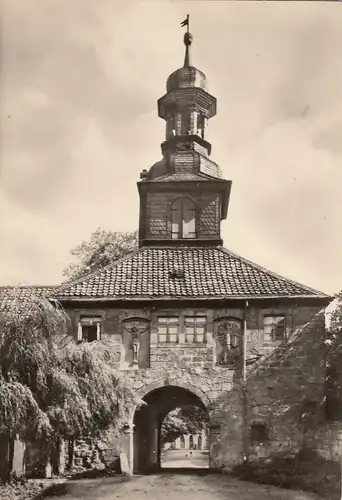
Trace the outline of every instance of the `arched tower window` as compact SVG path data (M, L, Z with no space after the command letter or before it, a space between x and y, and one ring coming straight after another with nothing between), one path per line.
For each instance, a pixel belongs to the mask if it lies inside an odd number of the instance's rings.
M191 131L191 109L185 109L182 111L182 115L181 134L184 135L188 135Z
M196 237L195 223L196 219L196 209L195 204L190 198L182 197L175 200L172 205L172 239L190 239Z

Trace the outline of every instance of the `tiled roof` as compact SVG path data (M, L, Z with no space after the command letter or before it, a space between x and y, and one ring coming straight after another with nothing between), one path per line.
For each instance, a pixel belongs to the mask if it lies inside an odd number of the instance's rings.
M221 247L181 247L143 247L129 255L98 270L82 278L64 284L56 289L55 297L61 299L73 298L136 299L219 298L311 297L329 297L322 293L273 273Z
M39 298L44 296L48 297L52 297L55 287L41 286L0 286L0 310L4 309L13 301L14 297L19 299L22 306L24 306L26 301L34 296Z

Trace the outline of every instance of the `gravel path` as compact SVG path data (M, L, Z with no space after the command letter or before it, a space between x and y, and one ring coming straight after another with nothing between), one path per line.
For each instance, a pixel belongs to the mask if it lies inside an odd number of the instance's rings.
M126 500L162 500L166 498L170 500L300 500L317 500L319 496L309 493L291 491L239 481L220 474L182 474L163 473L147 476L137 476L123 481L122 478L109 478L89 480L70 481L60 486L66 489L63 495L58 497L63 500L115 500L119 499ZM55 500L56 496L46 497Z

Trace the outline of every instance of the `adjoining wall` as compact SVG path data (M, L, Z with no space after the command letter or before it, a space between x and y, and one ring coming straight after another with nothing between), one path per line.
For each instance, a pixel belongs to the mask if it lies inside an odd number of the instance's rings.
M325 410L326 349L325 342L325 320L323 311L315 315L312 320L296 331L289 342L279 347L252 367L248 375L246 388L247 408L247 425L250 433L253 424L265 424L267 437L261 443L256 439L254 443L249 440L248 453L251 459L280 452L288 452L293 454L303 449L314 449L321 453L323 440L318 439L318 433L329 426L326 421Z

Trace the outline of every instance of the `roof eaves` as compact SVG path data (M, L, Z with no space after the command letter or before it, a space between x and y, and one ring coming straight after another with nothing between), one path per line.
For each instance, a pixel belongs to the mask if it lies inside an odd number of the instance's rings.
M289 299L330 299L330 297L326 295L292 295L288 294L286 295L211 295L193 296L185 295L169 296L161 295L149 296L145 295L125 296L79 296L75 295L71 296L66 296L56 295L55 298L61 301L80 302L89 302L96 301L100 302L117 301L123 301L125 302L146 300L150 301L157 300L163 300L172 301L187 300L191 301L198 300L253 300L282 299L282 300Z
M60 285L50 285L52 286L46 285L0 285L0 290L5 290L26 289L53 289L58 287Z
M280 275L272 271L243 257L242 257L235 253L223 247L218 248L220 251L237 259L244 263L262 271L272 277L279 279L284 282L294 285L303 289L312 294L310 297L314 296L319 297L331 298L330 296L320 291L307 286L303 284ZM304 295L299 295L302 297Z

